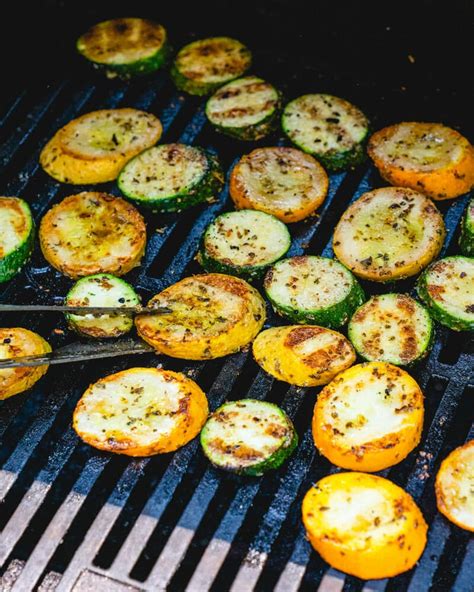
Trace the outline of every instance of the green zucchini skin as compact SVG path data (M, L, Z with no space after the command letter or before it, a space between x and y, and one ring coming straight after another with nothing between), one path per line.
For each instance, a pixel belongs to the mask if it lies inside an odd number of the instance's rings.
M296 146L315 157L328 171L335 172L355 167L366 160L366 145L370 131L369 122L363 113L353 105L343 99L331 95L315 94L313 95L304 95L289 102L284 109L281 122L283 131ZM329 127L335 122L337 126L341 118L347 116L359 129L356 140L352 138L348 141L338 137L338 129ZM302 115L307 111L306 122L309 129L318 129L311 142L304 138L300 128L304 126L304 119ZM318 135L329 138L330 143L339 143L340 147L336 148L317 148L316 139L322 147L324 141ZM320 115L313 114L313 107L322 107L325 112ZM350 135L342 126L343 135Z
M427 310L419 303L405 294L390 293L374 296L356 310L348 325L348 336L350 340L360 357L369 362L380 361L403 366L411 366L425 357L429 352L432 346L434 338L434 330L431 318Z
M291 238L287 226L272 215L253 210L240 210L235 212L228 212L220 215L210 224L204 235L201 248L198 254L198 261L206 271L234 275L250 280L261 278L268 267L283 257L291 246ZM267 256L257 264L252 264L253 257L249 257L245 263L236 261L247 250L253 253L267 252ZM234 250L239 254L232 259L232 253L220 254L218 241L225 242L222 248L229 247L230 251ZM277 242L280 247L273 252L268 253Z
M366 298L362 288L357 280L350 271L335 260L313 256L286 258L278 262L268 271L264 281L264 290L274 309L278 314L298 324L314 324L332 329L337 329L348 322L357 308L362 305ZM295 263L294 271L295 277L299 272L299 268L309 259L320 260L322 265L335 266L345 277L349 285L347 291L341 299L327 306L311 310L293 305L283 304L272 292L272 282L279 265L287 265L289 261ZM319 278L324 280L324 271Z
M19 243L12 250L0 257L0 283L7 282L19 273L29 259L33 250L36 231L31 211L27 202L19 198L4 197L0 199L0 217L1 215L1 210L13 208L16 212L20 212L25 221L25 229ZM0 245L3 243L0 238Z
M469 202L461 223L461 232L459 242L461 253L466 256L474 257L474 197Z
M118 187L125 197L137 204L148 208L157 213L178 212L193 206L210 200L220 193L224 183L224 174L221 166L216 156L206 150L181 144L170 144L153 147L136 156L125 165L118 177ZM148 195L134 191L133 184L127 176L132 175L134 167L141 165L144 155L156 155L156 162L162 153L166 159L172 153L180 154L179 158L187 159L187 155L200 155L205 162L205 169L199 179L190 186L181 188L177 193L170 192L170 195L161 197Z
M261 139L269 134L277 128L281 106L281 94L275 87L261 79L253 76L249 76L234 80L220 87L208 100L206 104L206 115L209 121L216 131L233 138L246 141L255 141ZM255 122L239 126L218 123L213 113L213 107L219 101L225 101L227 95L244 95L247 93L250 110L252 107L252 96L246 88L253 85L262 87L265 86L267 91L272 95L272 99L273 104L267 107L264 111L263 118ZM246 109L240 105L239 110Z
M421 274L417 283L417 290L418 294L425 304L431 316L441 324L455 331L474 331L474 258L459 256L451 256L434 262ZM467 294L466 300L469 304L463 308L457 306L456 297L465 290ZM444 293L450 289L454 290L446 295L448 299L446 303L436 298L438 292ZM438 283L433 281L438 277Z
M118 77L124 79L128 79L137 76L145 75L156 71L164 67L169 60L172 50L168 40L168 36L166 30L162 26L145 19L138 19L127 18L123 19L116 19L99 23L93 27L86 33L77 39L76 46L78 53L91 63L95 69L102 71L110 78ZM139 23L150 28L159 27L162 32L164 37L161 46L154 51L151 55L127 62L119 63L104 62L93 58L88 47L88 38L96 29L108 27L110 31L115 27L131 27L135 21L137 27Z
M201 433L200 440L203 451L212 464L218 468L246 476L256 477L261 476L268 471L279 468L289 457L298 445L298 435L290 419L283 410L269 402L251 399L244 399L226 403L220 407L210 416ZM245 437L245 429L239 429L240 426L231 425L238 420L229 414L245 413L245 409L251 409L252 418L248 415L248 421L255 421L264 433L265 423L265 413L272 413L278 417L278 427L281 432L279 446L266 454L262 460L246 463L238 455L235 459L228 450L218 453L212 445L213 435L216 429L216 424L224 424L227 439L219 442L222 447L243 452L241 447L246 446ZM276 441L278 436L274 436Z

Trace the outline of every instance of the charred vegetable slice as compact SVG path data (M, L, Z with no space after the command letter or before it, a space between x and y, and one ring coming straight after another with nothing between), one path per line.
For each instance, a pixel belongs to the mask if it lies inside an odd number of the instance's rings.
M436 257L442 248L445 232L443 218L431 200L420 193L410 189L386 187L368 192L350 206L344 213L336 227L333 240L334 253L339 260L357 275L365 279L380 282L386 282L416 275Z
M148 149L132 159L124 168L120 174L118 181L119 188L126 197L141 205L148 207L157 212L165 212L180 211L185 208L213 199L220 191L223 184L223 175L220 165L215 157L203 149L182 144L166 144Z
M433 328L431 319L426 309L412 298L404 294L386 294L374 296L357 310L349 323L348 334L351 341L360 356L369 361L383 361L398 365L409 365L424 357L429 351L433 335Z
M355 166L361 163L365 158L365 142L368 136L369 124L365 115L356 107L344 99L326 94L307 94L299 97L287 104L283 112L282 123L283 130L293 143L319 160L328 170L335 171Z
M195 41L185 46L178 52L171 69L171 75L178 89L183 90L194 95L206 95L228 82L243 75L249 68L251 64L251 53L240 41L227 37L216 37Z
M361 287L349 270L335 260L314 256L302 256L282 260L274 265L267 273L264 284L266 293L274 308L279 314L299 323L314 323L331 328L339 327L347 322L357 307L361 305L365 298Z
M73 427L81 439L98 449L130 456L146 456L173 451L183 446L198 435L208 415L208 403L205 395L196 383L181 373L152 368L133 368L108 376L89 386L77 404L73 417Z
M473 501L474 467L474 439L455 449L443 461L436 477L436 494L438 510L452 522L461 528L474 532L474 505Z
M138 333L141 337L159 351L170 356L192 360L217 358L236 352L249 344L261 330L265 320L265 304L259 293L244 280L229 275L219 274L203 274L186 278L167 288L153 298L148 305L162 306L170 308L172 312L156 316L148 314L136 317L135 321Z
M65 304L71 306L95 306L126 307L137 306L141 301L131 285L119 278L109 274L97 274L82 278L76 282L67 295ZM66 314L67 321L73 329L80 334L92 337L103 338L113 338L129 332L133 326L133 320L131 316L126 314L102 315L82 315Z
M248 76L233 81L221 87L211 96L206 105L206 115L211 124L219 131L230 136L245 140L258 140L269 134L275 126L280 107L280 95L273 85L255 76Z
M262 212L250 210L225 213L216 218L207 229L203 241L203 245L199 255L200 262L207 271L215 271L250 278L260 277L266 268L282 258L290 247L291 239L288 230L284 224L276 218Z
M42 219L39 232L40 246L47 261L60 272L72 278L76 278L99 273L111 273L115 275L123 275L139 264L146 246L146 230L143 218L135 208L124 200L108 194L96 192L83 192L68 197L50 209Z
M205 454L212 463L219 468L250 476L260 476L268 470L278 468L291 454L297 445L298 437L291 421L284 411L272 403L251 399L243 399L237 401L224 404L210 416L201 433L201 443Z
M229 189L231 197L238 208L248 208L262 211L275 216L284 222L296 222L313 214L325 199L328 189L328 176L320 164L311 156L293 148L285 147L258 148L242 157L231 172Z
M18 273L28 260L31 254L33 248L35 232L34 224L31 212L28 205L24 200L14 197L0 197L0 283L8 281Z
M466 138L453 129L437 123L403 122L385 128L377 132L369 139L368 152L383 178L393 185L408 187L418 190L436 200L453 198L469 191L474 185L474 149Z
M463 218L461 225L461 232L459 244L462 254L470 257L474 257L474 197L469 203Z
M350 343L342 334L322 327L312 325L302 326L295 326L273 327L259 333L253 343L253 354L256 361L264 370L279 380L300 386L307 387L326 384L339 373L351 366L355 360L355 353Z
M38 334L23 328L2 328L0 331L0 359L10 359L16 357L45 354L51 351L49 344ZM33 386L47 371L48 365L33 367L20 367L0 370L0 401L23 392Z
M431 315L440 323L454 330L461 331L474 331L474 258L458 256L452 256L434 262L420 277L418 283L418 292L428 308Z
M424 414L423 395L416 381L405 371L393 365L382 362L371 362L354 366L340 374L322 390L318 397L314 410L312 427L315 444L321 453L336 465L348 469L372 472L384 469L398 463L406 457L420 441Z
M127 78L134 75L150 73L162 67L166 61L170 51L165 28L160 24L143 18L120 18L101 22L93 26L78 39L76 47L79 52L97 68L104 69L109 77L119 76Z
M426 544L427 525L420 510L411 496L398 486L383 477L355 472L344 472L327 476L319 481L307 492L302 504L302 517L310 542L323 559L335 568L364 580L392 577L411 569L421 556Z

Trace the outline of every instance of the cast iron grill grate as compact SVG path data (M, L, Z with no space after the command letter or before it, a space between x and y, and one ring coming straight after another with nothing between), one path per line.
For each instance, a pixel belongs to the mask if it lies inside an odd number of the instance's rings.
M364 582L329 569L307 542L300 521L300 502L309 485L335 469L314 451L309 425L316 389L302 389L279 383L263 373L246 351L218 360L196 363L145 356L52 368L33 391L0 403L0 497L0 529L1 590L101 590L244 591L254 590L393 591L417 592L421 590L471 592L474 540L436 512L433 490L434 476L442 458L467 439L473 438L472 405L474 386L472 337L439 329L431 355L412 372L426 394L426 418L422 444L401 464L382 472L414 495L430 525L427 548L415 570L391 580ZM279 470L258 479L240 478L212 469L202 455L196 440L174 454L133 460L100 453L79 441L71 427L71 411L88 384L107 374L138 365L158 364L188 373L207 393L213 410L223 401L250 396L278 403L292 416L302 441L294 456ZM30 203L37 222L49 207L67 195L87 188L59 185L38 169L38 152L57 128L77 115L98 108L129 106L150 110L161 118L164 128L163 142L176 141L201 145L217 151L227 170L237 157L255 147L217 136L206 123L201 100L177 94L165 74L132 83L73 79L23 93L9 104L0 119L3 141L0 151L1 194L22 196ZM145 299L200 267L193 261L203 230L217 214L231 207L226 186L213 204L174 215L147 215L149 245L142 266L127 276ZM347 204L369 189L384 184L369 165L351 172L332 175L328 197L315 219L290 226L293 240L290 255L309 253L331 256L331 231ZM46 264L38 249L24 271L4 288L0 298L5 302L60 302L71 283ZM292 96L312 89L304 80L314 79L313 87L345 96L363 107L369 87L341 77L329 77L301 68L300 78L272 56L270 77ZM61 319L41 314L2 317L1 326L25 326L37 331L56 346L72 339ZM458 224L467 200L463 198L441 206L448 230L444 253L456 252ZM414 282L406 281L396 286L365 286L368 292L411 290ZM285 143L276 136L259 144ZM269 312L269 324L282 322ZM112 183L103 190L118 193Z

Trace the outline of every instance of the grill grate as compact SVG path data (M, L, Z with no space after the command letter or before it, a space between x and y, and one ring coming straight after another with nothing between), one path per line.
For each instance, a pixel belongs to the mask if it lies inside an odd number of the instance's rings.
M0 516L0 564L4 564L1 591L52 590L190 590L273 590L288 592L306 589L330 591L446 591L465 592L472 591L473 539L436 513L433 486L434 475L443 456L473 435L471 402L474 394L472 364L473 340L465 334L453 335L439 327L433 351L413 372L426 394L425 427L421 446L400 465L382 472L413 494L430 524L427 548L416 569L389 581L364 582L332 570L311 550L300 521L300 502L309 485L336 468L315 453L309 425L316 389L295 388L276 381L259 370L247 350L220 360L193 363L150 356L76 364L66 370L54 366L32 392L0 403L0 495L3 500ZM294 420L302 442L286 466L260 479L246 479L214 470L204 459L195 441L173 454L133 460L100 453L79 441L71 427L71 412L86 386L100 377L136 365L157 365L188 373L207 392L212 409L224 401L250 396L280 404ZM24 92L9 105L0 121L6 140L0 148L0 181L4 195L21 195L30 202L37 222L50 206L70 194L87 188L58 185L38 169L38 153L53 131L77 115L96 108L131 106L149 110L160 116L164 129L163 141L195 143L217 151L227 169L238 156L254 147L218 137L207 127L201 101L176 94L167 76L161 75L132 83L72 80ZM203 230L218 213L231 207L226 186L214 204L175 215L148 215L148 247L142 266L127 276L145 299L183 276L199 270L194 258ZM291 256L306 253L332 255L330 243L332 229L348 203L382 182L371 167L331 176L329 194L316 219L292 225ZM60 302L71 282L47 266L38 249L26 269L3 289L2 302ZM71 339L62 320L40 314L3 317L2 325L23 325L38 331L56 347ZM455 252L458 224L467 200L441 205L448 229L445 253ZM280 63L281 87L293 96L301 91L298 77ZM368 90L335 77L328 90L347 96L351 88L363 94ZM368 292L411 290L414 282L405 281L395 287L366 286ZM280 137L258 144L285 143ZM280 322L269 312L269 324ZM118 194L112 184L103 189Z

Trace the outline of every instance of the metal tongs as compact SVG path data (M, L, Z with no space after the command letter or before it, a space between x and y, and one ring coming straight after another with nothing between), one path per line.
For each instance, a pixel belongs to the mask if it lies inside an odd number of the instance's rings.
M67 345L45 354L0 359L0 370L18 367L33 367L48 364L58 364L74 362L136 354L153 353L155 349L143 341L127 338L114 341L102 341L76 342ZM171 313L171 309L164 307L143 306L123 307L97 307L54 305L20 305L0 304L0 313L7 312L50 312L69 313L77 315L91 315L98 316L106 314L113 315L128 315L147 314L158 315Z

